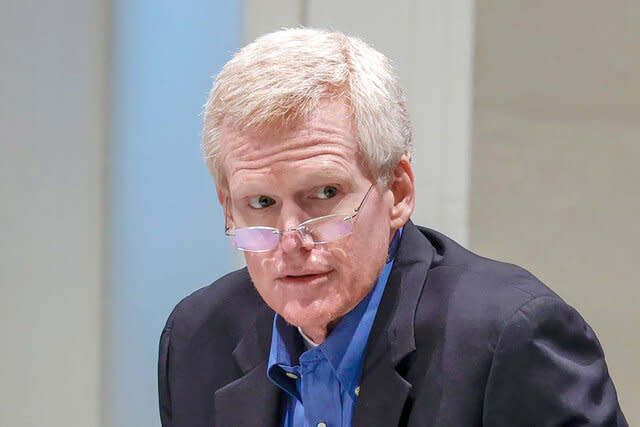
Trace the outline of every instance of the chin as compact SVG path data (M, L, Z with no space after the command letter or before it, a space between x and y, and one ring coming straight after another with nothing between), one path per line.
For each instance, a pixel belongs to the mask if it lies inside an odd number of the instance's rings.
M341 316L337 310L333 310L328 307L323 307L320 301L316 300L305 306L296 301L288 303L278 309L274 309L290 324L304 328L315 328L327 326Z

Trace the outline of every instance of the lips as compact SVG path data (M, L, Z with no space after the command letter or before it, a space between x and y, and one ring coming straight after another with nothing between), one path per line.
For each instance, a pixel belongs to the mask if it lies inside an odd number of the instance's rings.
M299 274L292 274L281 276L278 280L286 283L293 284L307 284L324 278L329 275L332 271L326 271L322 272L314 272Z

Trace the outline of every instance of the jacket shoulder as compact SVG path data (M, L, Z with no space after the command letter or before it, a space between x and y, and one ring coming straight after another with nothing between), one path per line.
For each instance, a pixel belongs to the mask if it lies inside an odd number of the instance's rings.
M516 265L491 259L478 255L467 249L440 233L423 227L418 228L434 248L436 254L429 271L428 280L430 285L446 293L449 297L449 303L465 307L467 315L475 313L483 318L505 319L511 316L521 307L530 301L542 297L563 301L558 295L529 271Z
M484 355L489 356L505 327L518 312L529 303L539 299L548 304L555 300L555 308L566 304L563 299L526 269L515 265L486 258L473 253L442 234L426 228L418 227L422 236L427 241L423 244L431 245L434 250L434 255L428 271L425 286L416 310L415 324L418 341L422 341L420 335L431 335L434 328L447 331L456 337L454 342L473 343L488 350Z
M609 376L601 347L593 331L579 313L531 273L518 266L481 257L466 249L440 233L419 226L424 245L432 245L434 253L415 317L417 353L411 376L419 400L426 402L437 397L448 402L465 402L467 409L440 413L444 425L469 425L481 417L484 425L568 425L576 422L592 425L627 425L618 404L615 389ZM440 389L431 384L442 384ZM440 369L427 369L437 365Z

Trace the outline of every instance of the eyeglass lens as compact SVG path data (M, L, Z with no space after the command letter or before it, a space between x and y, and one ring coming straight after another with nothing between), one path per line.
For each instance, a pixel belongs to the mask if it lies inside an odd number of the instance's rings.
M232 243L236 248L248 251L259 251L274 248L278 245L280 237L279 233L275 229L269 228L240 228L235 230L234 234L231 238Z
M319 221L312 221L307 223L304 229L305 233L311 236L314 243L322 243L336 240L345 237L353 232L353 225L351 222L344 220L344 216L335 216L337 217L332 217Z
M324 243L340 239L347 236L353 232L353 224L347 220L343 215L339 215L320 219L316 221L312 220L306 223L303 227L298 230L302 239L309 238L314 244ZM234 229L234 234L231 238L232 242L236 248L247 251L263 251L273 249L278 245L282 231L281 232L274 228L262 227Z

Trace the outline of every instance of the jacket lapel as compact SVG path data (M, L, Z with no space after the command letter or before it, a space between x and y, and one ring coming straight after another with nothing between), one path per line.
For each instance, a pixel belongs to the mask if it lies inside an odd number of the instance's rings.
M415 350L414 319L416 307L422 293L428 271L435 254L434 248L429 244L425 243L426 239L413 223L408 222L405 226L392 271L388 282L373 325L366 351L359 394L354 412L353 426L366 426L375 425L394 426L400 424L403 410L412 387L396 369L400 363Z
M281 419L280 408L280 390L267 378L267 363L271 334L271 327L274 313L267 306L256 315L256 321L241 340L232 353L243 375L239 378L216 391L214 395L214 412L215 426L227 426L250 427L257 426L276 427Z

